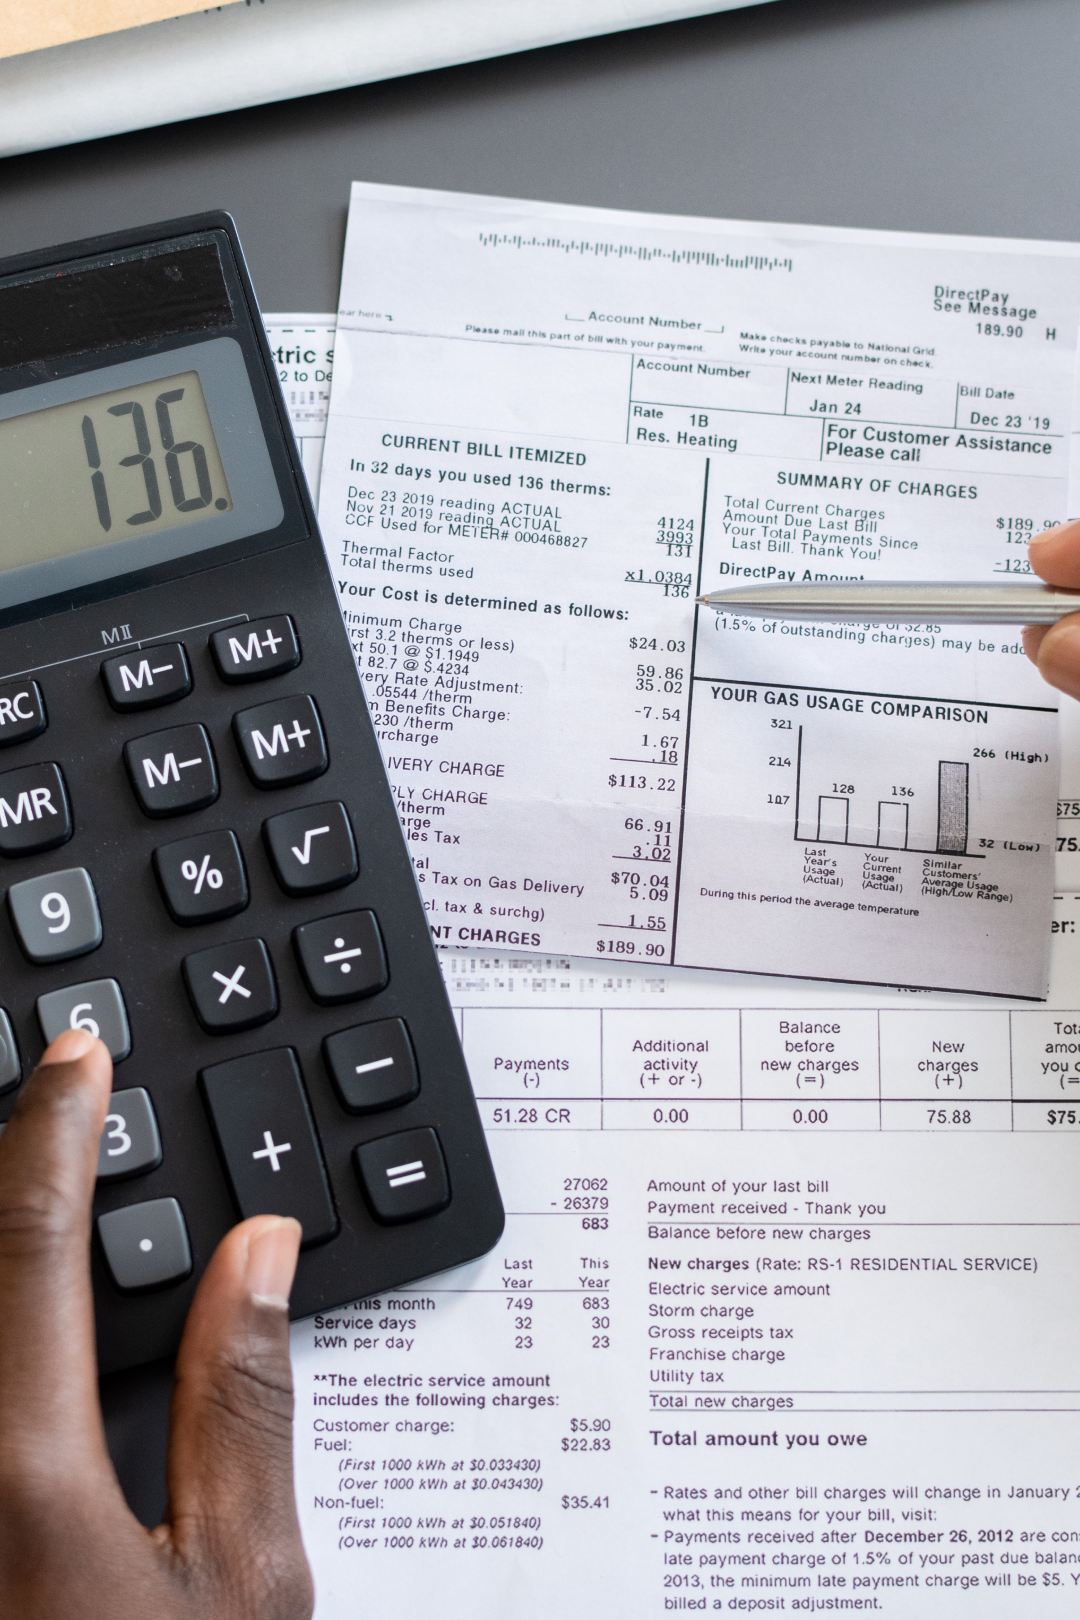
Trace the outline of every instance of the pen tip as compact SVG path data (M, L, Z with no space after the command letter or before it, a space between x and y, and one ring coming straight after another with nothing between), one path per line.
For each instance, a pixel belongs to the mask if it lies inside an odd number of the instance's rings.
M699 605L709 605L709 596L697 596L695 599L695 603Z

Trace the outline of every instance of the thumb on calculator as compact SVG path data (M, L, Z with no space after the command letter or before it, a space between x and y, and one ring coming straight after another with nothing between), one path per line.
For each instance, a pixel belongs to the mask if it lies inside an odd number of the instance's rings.
M1023 648L1048 683L1075 698L1080 698L1080 616L1071 614L1050 626L1028 626L1023 632ZM1029 559L1033 571L1049 584L1065 588L1080 588L1080 521L1071 521L1032 538L1029 544Z
M169 1502L164 1524L149 1532L129 1513L107 1453L97 1385L89 1248L98 1148L110 1097L112 1066L106 1046L83 1031L71 1030L54 1040L24 1088L0 1143L0 1614L34 1620L308 1620L314 1595L297 1521L292 1474L292 1394L287 1305L302 1233L297 1222L268 1215L233 1227L218 1247L195 1295L177 1362L168 1459Z

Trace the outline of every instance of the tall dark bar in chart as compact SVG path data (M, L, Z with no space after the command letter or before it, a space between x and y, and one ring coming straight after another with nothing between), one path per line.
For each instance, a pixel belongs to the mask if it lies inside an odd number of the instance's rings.
M938 774L938 808L936 853L966 854L968 834L969 767L967 763L939 761Z

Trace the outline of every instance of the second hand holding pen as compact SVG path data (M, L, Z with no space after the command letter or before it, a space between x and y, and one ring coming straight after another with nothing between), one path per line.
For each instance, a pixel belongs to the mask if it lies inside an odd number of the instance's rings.
M800 619L831 620L1047 625L1080 610L1080 590L1067 590L1040 583L894 582L828 582L820 583L772 583L728 588L695 598L697 603L719 611Z

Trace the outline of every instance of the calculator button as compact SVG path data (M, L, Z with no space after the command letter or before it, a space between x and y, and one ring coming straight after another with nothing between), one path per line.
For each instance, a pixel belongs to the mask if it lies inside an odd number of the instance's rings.
M287 894L297 896L322 892L347 885L358 876L359 864L352 828L344 805L338 800L287 812L263 823L263 836L278 881Z
M21 1065L17 1047L8 1015L5 1010L0 1009L0 1094L12 1089L21 1079Z
M85 1029L105 1042L115 1063L124 1060L131 1052L130 1032L124 1002L118 983L112 978L86 982L42 995L37 1002L38 1019L45 1041L50 1043L65 1030L79 1028Z
M351 1113L367 1113L400 1106L416 1097L420 1088L415 1056L405 1022L400 1017L375 1021L342 1031L325 1038L322 1044L324 1060L342 1106Z
M319 715L312 697L302 694L266 703L234 715L233 727L243 762L252 781L261 788L275 788L306 781L323 773L328 767L328 755Z
M181 964L185 981L197 1018L208 1033L225 1033L254 1027L273 1019L278 1013L278 994L272 967L265 943L257 938L214 947L188 955Z
M301 653L292 619L287 615L279 615L250 622L215 632L210 638L210 647L221 678L230 684L258 680L290 670L301 662Z
M161 1143L156 1118L148 1092L142 1087L112 1093L99 1148L97 1180L107 1182L147 1173L158 1166L162 1159Z
M248 883L239 844L232 831L224 830L182 840L158 848L153 855L153 865L166 905L175 922L186 925L208 922L229 917L244 909L249 903Z
M0 684L0 748L27 740L45 731L48 722L43 697L37 682L30 680Z
M39 964L63 961L92 951L102 943L102 929L95 891L88 872L80 867L45 874L13 885L8 891L9 910L21 948L30 961Z
M208 1067L200 1075L202 1091L241 1218L262 1214L294 1216L302 1225L304 1247L334 1237L338 1227L320 1147L316 1136L295 1053L286 1046Z
M141 710L177 701L190 693L193 684L185 649L181 643L154 645L148 649L111 658L102 663L101 674L112 707L122 712Z
M382 938L374 911L360 910L321 919L298 927L293 932L293 944L309 991L314 999L323 1004L341 1003L371 995L385 988L389 978Z
M104 1214L97 1219L97 1230L108 1269L115 1285L121 1292L134 1292L178 1282L190 1275L192 1267L190 1244L181 1208L175 1198L164 1198L132 1205Z
M19 856L55 848L71 838L73 830L70 807L61 770L54 762L23 767L0 774L0 853L7 856Z
M437 1134L432 1128L419 1128L383 1137L357 1147L352 1155L360 1184L375 1217L381 1224L395 1224L433 1214L447 1206L451 1198L448 1174Z
M150 817L165 817L203 808L218 799L219 787L216 765L208 734L201 724L191 724L157 732L128 742L124 749L124 758L136 796L143 811Z

